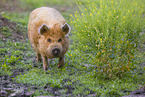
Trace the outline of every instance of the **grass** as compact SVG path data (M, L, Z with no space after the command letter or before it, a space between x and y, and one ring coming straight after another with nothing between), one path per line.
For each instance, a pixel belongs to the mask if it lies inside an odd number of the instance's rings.
M0 53L2 54L0 58L1 58L0 64L2 65L0 69L1 73L0 71L0 75L9 74L7 75L12 75L13 72L11 71L14 69L26 68L31 67L32 62L31 58L30 60L27 60L27 62L25 62L25 58L24 55L26 55L28 59L28 56L29 58L33 56L31 55L35 55L31 53L33 52L31 52L26 52L27 50L29 51L31 49L31 51L33 50L28 46L29 45L31 45L28 42L28 40L26 43L21 41L22 42L12 42L11 40L7 39L7 41L1 44ZM26 46L27 48L24 47Z
M13 41L13 37L12 32L8 27L1 27L2 35L7 37L5 41L0 37L1 45L0 52L2 56L0 56L0 65L1 63L0 71L0 75L12 75L14 69L19 69L23 68L25 72L16 76L13 80L17 82L31 85L35 85L39 88L34 92L34 96L44 95L45 96L52 96L56 95L50 91L45 89L46 86L52 89L56 89L55 91L61 94L61 96L68 96L69 93L72 96L87 96L92 94L101 97L130 95L131 91L139 89L139 85L145 85L145 67L141 63L144 59L144 53L140 54L140 52L144 52L145 34L141 35L140 32L144 30L143 21L140 15L144 13L143 7L137 8L143 4L140 0L135 2L139 5L130 8L130 5L126 5L125 0L121 0L120 6L112 4L113 1L102 1L104 2L94 0L94 3L90 1L84 0L82 1L76 1L80 3L78 3L79 10L73 14L74 9L71 9L74 7L70 7L70 10L66 10L65 12L61 12L67 20L74 30L71 32L72 36L70 37L72 42L69 50L66 55L66 65L61 69L57 68L58 59L51 60L50 65L50 71L44 71L42 67L42 63L37 63L35 59L36 59L35 54L27 38L25 40L17 41ZM62 6L76 6L75 1L61 1L55 0L50 3L47 1L42 0L40 4L38 0L20 0L21 4L24 4L24 9L30 6L28 11L23 13L19 13L15 12L11 13L7 11L3 15L11 20L19 23L19 25L23 27L22 34L27 32L26 28L28 20L29 12L31 8L33 9L37 7L49 5L51 6L55 6L54 3L59 8ZM108 78L106 74L103 70L97 68L99 64L99 66L104 69L108 67L108 63L104 63L103 59L106 55L111 65L108 69L114 70L111 68L117 67L125 69L123 76L116 76L118 70L116 69L108 74L113 75ZM122 66L127 66L125 65L129 63L128 58L130 58L130 65L128 66L136 67L134 71L128 71L123 67L119 67L117 61L118 60ZM127 50L128 47L130 52L126 53L128 54L122 52L119 56L119 49ZM137 47L132 46L136 43L139 43L141 49L137 52ZM134 57L133 60L129 57L132 52ZM97 46L100 45L99 50L96 46L96 41L98 41ZM124 59L122 64L118 58L122 59ZM115 57L107 53L114 53ZM108 7L109 8L105 9L106 2ZM136 4L133 0L131 4ZM111 34L109 37L107 31ZM97 71L100 75L96 75ZM112 46L117 44L117 47ZM124 9L122 5L126 6ZM122 8L121 12L118 11ZM114 4L116 0L113 0ZM134 15L131 18L130 15ZM133 35L132 32L136 32ZM123 38L125 40L120 40ZM127 12L130 10L130 13ZM100 52L100 54L97 53ZM123 57L126 56L126 58Z

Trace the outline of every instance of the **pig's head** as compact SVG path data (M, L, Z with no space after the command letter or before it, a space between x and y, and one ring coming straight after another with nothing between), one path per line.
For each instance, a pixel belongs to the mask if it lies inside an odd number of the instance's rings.
M41 36L42 34L43 40L42 38L43 42L43 45L45 53L46 55L47 53L48 58L57 58L63 56L66 52L68 48L69 42L68 36L67 36L70 31L70 27L66 22L64 25L56 24L51 27L50 27L45 24L44 24L40 27L38 31Z

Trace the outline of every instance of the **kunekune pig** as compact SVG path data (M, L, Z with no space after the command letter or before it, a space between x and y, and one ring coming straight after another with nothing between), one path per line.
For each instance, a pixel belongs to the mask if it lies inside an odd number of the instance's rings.
M41 61L41 57L43 61L43 66L44 70L47 70L49 65L48 59L55 58L59 58L58 68L62 67L64 64L65 60L64 58L65 54L68 50L70 41L68 35L70 31L70 27L66 22L66 21L60 13L56 10L52 8L46 7L40 7L42 8L38 8L31 12L29 19L28 28L28 35L30 42L32 46L36 52L37 58L37 62Z

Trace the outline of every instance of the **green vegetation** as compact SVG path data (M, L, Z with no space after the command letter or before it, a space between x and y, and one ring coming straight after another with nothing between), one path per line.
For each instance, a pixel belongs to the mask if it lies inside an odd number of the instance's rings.
M68 96L69 94L72 96L86 96L91 95L103 97L107 97L129 95L131 91L139 89L139 85L145 85L145 67L142 63L145 59L145 44L144 46L145 39L145 35L143 32L145 29L145 16L144 18L145 10L145 1L139 0L138 1L132 0L93 0L89 1L85 0L81 1L68 0L70 1L62 0L60 3L60 0L54 0L50 2L46 0L18 0L20 5L24 5L21 8L28 11L23 12L15 11L12 12L6 11L2 15L12 21L17 22L18 26L14 27L15 30L11 30L9 26L0 27L1 35L5 37L0 37L0 65L0 75L13 75L13 70L19 70L23 69L24 72L18 74L13 80L19 83L34 85L39 88L34 92L34 96L42 95L49 96L54 94L44 89L46 86L52 89L54 89L63 96ZM49 6L57 9L61 12L73 29L70 36L71 42L70 48L66 55L66 64L62 69L58 69L57 66L58 60L56 59L50 61L50 71L44 71L42 67L42 63L37 63L36 60L35 54L32 48L26 35L27 31L26 29L30 12L35 8L42 6ZM62 10L62 6L65 8ZM17 29L19 31L14 31ZM21 35L23 37L21 40Z
M12 75L13 73L12 71L15 69L20 69L22 68L27 69L29 67L33 67L30 65L34 62L32 62L32 59L30 59L32 57L32 54L34 57L34 53L32 51L32 47L31 49L29 42L27 41L28 42L19 41L21 42L15 41L13 42L9 39L7 39L6 42L2 42L1 43L0 53L1 55L0 60L1 58L0 65L1 63L0 71L0 75L9 74L7 75ZM27 56L27 58L29 58L29 61L28 59L27 62L25 62L26 58L23 56ZM9 33L11 32L6 32ZM2 41L2 39L0 40ZM32 52L29 52L30 51Z
M117 76L121 76L125 73L135 69L138 63L138 60L134 60L137 58L136 51L139 44L139 35L145 28L145 24L143 21L145 20L142 16L144 12L143 7L144 6L140 1L136 1L138 2L127 0L129 1L123 0L124 1L111 0L105 1L107 0L100 0L100 2L93 3L89 3L83 7L79 3L80 13L76 11L71 22L74 26L75 31L74 32L74 44L76 48L74 48L80 52L81 52L82 59L83 60L88 57L91 59L89 63L86 64L89 64L96 65L97 68L94 69L95 75L96 76L102 76L110 78Z

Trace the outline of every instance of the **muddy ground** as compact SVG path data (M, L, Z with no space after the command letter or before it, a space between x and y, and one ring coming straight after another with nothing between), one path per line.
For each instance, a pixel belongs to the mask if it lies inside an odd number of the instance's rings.
M19 69L15 69L13 71L12 69L13 73L11 76L7 75L0 75L0 97L6 97L10 96L15 97L28 97L32 96L35 90L44 89L53 95L57 96L61 96L62 95L58 92L59 88L55 87L51 88L49 84L45 84L47 85L43 87L40 87L33 85L18 83L17 82L13 80L17 75L22 74L23 74L25 70L25 72L29 71L29 69L26 69L23 68ZM8 28L12 33L12 35L11 36L3 35L4 34L0 33L1 42L6 42L7 38L12 39L10 40L14 42L19 41L25 41L26 37L27 39L27 34L22 31L26 31L26 29L21 27L16 24L17 23L12 22L6 18L5 18L0 15L0 32L2 32L2 27L8 27ZM72 95L72 90L75 89L71 86L65 86L63 87L68 89L68 92L67 90L66 95ZM69 80L71 79L66 79L65 78L64 83L68 81ZM0 55L5 55L5 53L1 53ZM34 64L36 63L36 60L33 60ZM19 33L22 32L24 33ZM34 67L36 67L35 65ZM32 91L29 91L30 90Z
M63 96L62 94L58 92L61 89L56 87L53 88L48 85L50 84L46 84L46 86L42 87L40 87L33 85L18 83L14 80L13 80L17 75L22 74L25 72L29 71L29 69L26 69L23 68L19 69L15 69L13 70L13 74L11 76L7 75L0 75L0 97L29 97L33 96L34 91L42 88L46 91L50 93L55 96ZM27 30L27 29L20 26L16 23L9 20L10 19L5 18L0 15L0 36L1 40L0 42L4 42L5 43L7 38L11 39L11 41L25 41L26 38L27 40L27 33L18 33L21 32L26 32ZM13 2L10 1L12 0L8 0L8 3L4 3L4 5L1 1L5 1L4 0L0 0L1 4L0 2L0 11L1 13L6 10L11 11L16 10L21 11L25 11L25 9L23 9L19 6L18 1L19 0L13 0ZM131 91L131 95L127 96L122 96L125 97L145 97L145 85L143 88L142 86L140 90ZM73 97L73 93L72 92L74 89L72 85L68 85L63 87L68 89L67 90L66 95L70 97L71 96ZM2 27L8 27L8 28L12 33L12 35L10 36L2 34L1 31ZM91 97L95 97L95 92L91 91L90 90L90 94L86 96L88 97L89 96ZM71 81L70 79L66 79L65 78L64 83L68 81L68 80ZM16 5L14 6L10 6L10 2L11 3L14 3L12 4L11 5ZM0 57L2 55L4 55L4 53L0 53ZM34 59L34 65L36 61ZM83 95L77 95L80 96L85 96ZM28 90L30 89L31 91Z
M29 97L33 95L34 91L39 89L42 88L43 88L50 93L55 96L63 96L57 91L61 88L53 88L49 86L49 84L44 87L38 87L34 85L33 85L18 83L12 79L18 76L16 75L22 74L27 71L29 71L29 69L25 70L27 69L22 68L21 69L17 69L13 70L13 72L12 76L4 75L0 75L0 97L6 97L10 96L15 97ZM1 33L0 34L0 38L2 38L2 41L0 42L6 42L4 41L8 38L11 38L12 41L25 41L26 37L27 39L27 34L25 33L17 33L21 31L19 30L23 30L20 32L26 31L26 29L18 26L16 23L12 22L9 20L1 16L0 17L0 28L7 26L12 32L12 36L6 36ZM140 90L133 91L132 90L131 95L134 95L134 97L145 97L145 88L141 87L143 88ZM65 86L65 88L67 87L68 91L67 90L66 95L71 96L73 96L72 92L74 88L71 85L69 86ZM92 90L88 96L93 97L95 96L95 94ZM64 82L66 82L71 79L65 79ZM122 96L125 97L132 97L130 96ZM28 89L28 88L32 90L30 92ZM34 63L35 65L35 60ZM1 28L0 30L1 32ZM1 53L0 55L2 55Z

